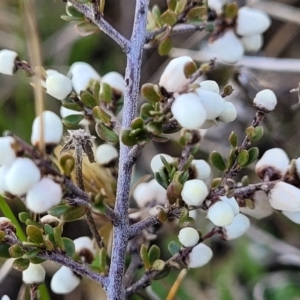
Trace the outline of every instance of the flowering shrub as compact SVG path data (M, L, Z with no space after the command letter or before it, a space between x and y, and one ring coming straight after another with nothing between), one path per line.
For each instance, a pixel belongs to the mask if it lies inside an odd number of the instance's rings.
M44 92L59 102L62 119L50 110L39 109L32 125L31 145L10 131L0 138L0 208L4 216L0 218L0 256L13 258L13 267L22 272L23 282L30 287L31 299L39 299L38 287L45 281L47 266L41 264L46 260L62 265L51 277L50 289L56 294L69 294L77 288L85 277L97 283L110 299L128 299L131 295L139 293L154 281L168 276L172 268L192 269L201 267L213 260L216 250L211 247L211 240L217 237L225 241L237 239L247 232L251 226L249 216L259 219L267 217L277 211L295 223L300 224L300 159L290 159L282 148L268 149L259 159L259 148L253 145L263 138L263 121L277 106L277 97L271 89L262 89L253 97L254 116L240 144L235 130L229 134L230 150L225 160L224 151L212 150L208 159L198 156L206 131L235 121L239 112L229 96L235 91L230 83L223 87L213 80L201 79L214 69L216 64L213 53L210 61L200 65L189 56L181 56L170 60L157 82L140 84L142 57L144 46L158 45L158 52L162 55L168 54L172 47L172 36L177 33L205 31L209 34L209 45L224 62L232 64L238 61L246 51L257 51L263 46L262 35L271 25L270 17L261 11L220 0L206 2L173 0L167 2L167 8L163 12L156 6L151 8L147 0L137 0L132 36L129 40L115 30L104 18L104 1L82 0L69 0L66 4L66 15L61 17L67 21L76 22L77 31L83 35L89 35L101 30L108 35L121 47L127 58L125 76L113 71L101 76L94 67L84 62L74 62L65 74L28 63L13 50L0 50L0 73L7 75L24 72L34 78L33 87L36 92ZM153 156L149 164L150 176L141 177L136 162L148 144L168 142L171 138L182 149L177 157L161 153ZM65 235L66 224L85 219L92 238L83 235L73 240ZM168 242L169 258L165 254L165 249L155 244L161 230L169 225L176 231L175 237ZM14 198L23 202L24 208L16 220L7 204ZM182 277L178 276L166 299L174 299ZM247 175L239 177L253 165L258 176L250 181ZM138 95L144 99L138 110ZM19 221L26 226L23 234Z

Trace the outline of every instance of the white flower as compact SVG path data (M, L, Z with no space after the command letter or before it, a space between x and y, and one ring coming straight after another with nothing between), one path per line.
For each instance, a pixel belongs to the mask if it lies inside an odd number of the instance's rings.
M271 21L268 15L262 11L255 9L247 7L243 7L238 10L237 23L237 25L236 30L238 35L245 36L249 36L261 34L267 30L271 24Z
M182 94L175 98L175 100L172 104L171 111L174 117L182 127L189 129L198 129L204 123L207 118L206 111L199 98L197 94L189 93L187 94ZM210 92L214 95L215 93ZM208 91L202 90L208 92Z
M245 51L254 52L256 52L262 48L263 42L263 36L260 34L257 35L245 36L241 38L241 41L245 49Z
M183 200L187 205L191 205L196 206L201 205L206 198L209 192L207 187L205 183L201 180L197 179L193 179L185 182L182 190L181 195Z
M266 151L262 157L257 163L255 167L255 171L257 175L261 178L264 178L265 174L269 176L271 181L272 180L278 179L280 178L287 172L289 164L289 159L285 151L279 148L273 148L271 149Z
M51 111L45 111L42 113L43 119L43 133L44 142L47 144L59 144L61 140L63 132L63 125L60 118L54 113ZM37 116L34 120L32 127L31 139L31 143L35 146L37 147L39 145L41 136L41 117Z
M220 199L222 201L228 204L231 208L235 216L238 214L239 214L240 210L239 206L235 198L233 197L229 198L225 196L221 196Z
M265 89L257 93L253 101L253 103L256 108L265 112L269 112L274 110L276 106L277 102L277 100L276 96L273 91L269 89Z
M40 284L44 282L45 278L46 272L42 265L38 264L34 264L30 263L28 268L24 271L22 273L22 279L25 284Z
M274 209L292 212L296 212L300 211L300 189L296 188L296 187L284 182L277 182L269 194L269 200L270 204Z
M8 188L6 183L7 175L11 165L5 165L7 164L0 166L0 195L4 195L5 192L8 191Z
M64 75L59 73L50 76L46 78L46 83L45 81L46 88L46 92L53 97L59 100L62 100L66 98L72 91L72 83L70 79Z
M234 213L230 205L223 201L219 201L215 203L208 209L207 215L208 219L217 226L221 226L220 227L229 225L233 221L234 215Z
M28 209L35 213L44 213L55 205L59 204L62 198L62 190L61 186L57 183L55 183L52 179L44 177L35 185L28 191L26 198L26 205Z
M84 252L88 250L93 256L96 254L96 251L93 240L89 237L87 236L83 236L78 238L73 241L75 246L75 252L79 253Z
M222 36L215 40L210 42L209 45L212 50L225 62L233 64L234 63L235 63L243 56L244 52L244 48L241 42L237 37L233 31L234 30L227 30Z
M193 248L188 257L186 262L188 267L191 268L196 268L201 267L209 262L213 255L212 250L206 245L202 243L199 244Z
M211 91L219 94L220 90L219 91L219 86L216 81L210 80L206 80L199 82L201 90L202 89L203 89Z
M64 266L62 266L53 276L51 280L50 286L52 291L57 294L67 294L73 291L80 283L80 278L73 273L73 271L68 268Z
M188 227L181 229L178 236L179 242L185 247L191 247L196 245L199 241L199 234L196 229L195 229L191 227Z
M237 116L237 111L233 103L229 102L225 102L225 108L221 114L219 115L217 119L218 121L227 123L231 122L235 120Z
M96 162L100 164L101 165L106 165L113 161L114 161L118 158L119 154L116 148L113 146L109 144L102 144L96 148L95 158Z
M193 63L193 61L190 57L186 56L182 56L182 57L175 58L170 61L160 78L159 85L163 87L169 92L175 92L181 89L184 85L188 83L188 80L185 75L184 70L185 66L190 63Z
M56 217L49 214L46 215L41 218L40 217L40 221L44 224L48 224L52 225L52 223L55 227L60 223L60 219Z
M74 89L77 94L80 94L81 91L85 91L88 87L91 80L101 81L101 76L97 73L93 67L88 64L84 62L76 62L71 65L68 75L71 79L72 83Z
M6 180L7 191L14 195L21 195L25 194L40 180L41 176L40 171L36 165L31 159L27 158L22 158L20 157L15 159L7 173Z
M109 72L103 76L101 82L109 84L112 88L117 90L124 94L125 90L125 83L124 78L120 73L116 72Z
M206 112L206 119L207 119L211 120L216 118L225 110L226 106L226 101L217 93L213 91L205 89L200 87L196 91L199 96L200 101L204 108ZM204 121L203 123L199 126L203 125Z
M164 205L167 199L166 190L166 189L161 186L156 180L157 179L153 179L149 181L148 184L149 189L151 189L154 193L154 197L156 204Z
M221 235L223 239L228 240L236 239L237 238L241 236L248 230L250 226L250 222L248 218L245 216L239 213L234 218L231 224L228 225L223 228L223 234Z
M18 57L18 54L15 52L10 50L4 49L0 51L0 73L7 75L13 75L16 70L15 62Z
M273 213L273 210L269 203L268 198L268 197L265 192L260 190L261 191L256 191L253 196L254 204L255 208L251 209L248 207L240 207L240 211L245 214L253 217L257 219L261 219L267 217Z
M286 211L282 211L283 216L284 215L293 222L297 224L300 224L300 211L294 212Z
M1 300L10 300L10 299L7 295L3 295L1 298Z
M192 165L195 169L196 173L196 179L205 180L206 180L210 177L211 173L211 168L210 166L205 160L201 159L195 159L192 161Z
M13 162L16 158L16 153L12 146L15 142L14 138L9 136L5 136L7 137L0 137L0 165L9 164Z
M166 160L167 162L171 164L174 160L174 158L167 154L156 154L152 159L150 163L150 167L151 167L153 173L159 172L160 169L164 167L164 164L162 162L160 157L163 156Z

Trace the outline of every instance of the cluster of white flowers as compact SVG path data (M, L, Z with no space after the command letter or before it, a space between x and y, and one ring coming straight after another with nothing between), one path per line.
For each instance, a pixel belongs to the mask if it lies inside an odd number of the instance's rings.
M210 48L225 62L230 63L235 63L243 56L244 52L255 52L261 49L263 42L263 38L262 34L270 27L271 21L268 15L262 11L253 8L243 7L239 9L234 28L229 27L223 32L221 36L214 39L209 43ZM219 14L224 4L224 0L210 0L207 4L216 9Z

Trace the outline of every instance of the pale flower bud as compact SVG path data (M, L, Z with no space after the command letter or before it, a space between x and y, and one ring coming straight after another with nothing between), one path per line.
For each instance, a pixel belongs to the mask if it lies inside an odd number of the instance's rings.
M0 165L9 164L13 162L16 158L16 153L12 146L15 142L14 138L9 136L5 136L7 137L0 137Z
M38 264L34 264L30 263L28 268L24 271L22 273L22 279L24 283L29 285L34 284L40 284L44 282L45 278L46 272L42 265Z
M255 171L258 176L263 179L265 175L269 176L270 181L271 180L275 180L280 178L287 172L289 164L289 159L285 151L279 148L273 148L271 149L266 151L262 157L257 163L255 167Z
M244 53L244 48L241 42L237 37L233 31L234 30L227 30L222 36L215 40L210 42L209 45L210 48L225 62L232 64L236 63L237 61L241 59Z
M14 195L21 195L25 194L40 180L41 176L40 171L36 165L31 159L27 158L22 158L20 157L15 159L10 168L8 172L6 177L6 181L7 191Z
M1 300L10 300L10 299L7 295L3 295L1 298Z
M286 211L282 211L283 216L284 215L293 222L297 224L300 224L300 211L294 212Z
M223 227L222 233L221 236L224 240L230 240L235 239L241 236L248 230L250 226L250 222L248 218L240 213L236 215L233 220L232 223L227 226Z
M112 88L117 90L123 94L124 94L125 90L125 83L124 78L120 73L116 72L109 72L103 76L101 82L109 84Z
M35 213L44 213L55 205L59 204L62 198L62 187L57 183L55 183L52 179L44 177L35 185L28 191L26 198L26 205L28 209Z
M56 217L49 214L48 214L44 216L39 220L44 224L48 224L52 226L52 227L56 227L60 222L60 219Z
M207 118L206 111L199 98L197 94L189 93L187 94L182 94L175 98L175 100L172 105L171 110L174 117L182 127L189 129L198 129L204 123ZM214 95L215 93L210 92ZM208 92L210 91L205 91Z
M181 89L184 85L188 83L188 80L185 75L184 70L185 66L190 63L193 63L193 59L187 56L183 56L181 57L175 58L170 61L160 78L159 85L163 87L169 92L175 92Z
M44 134L43 136L45 144L55 145L60 143L63 133L63 125L61 120L56 114L51 111L45 111L42 113L43 117L43 128ZM31 143L36 147L39 145L41 136L41 117L39 116L34 119L34 121L32 127L31 139Z
M74 89L77 94L80 94L81 91L85 91L88 87L91 80L101 81L101 76L97 73L93 67L88 64L84 62L76 62L71 65L68 75L71 79L72 83Z
M116 148L113 146L109 144L101 144L101 145L97 147L95 155L96 162L100 164L101 165L107 165L113 161L117 160L119 154Z
M15 73L16 69L15 63L17 58L18 58L18 54L15 52L10 50L4 49L0 51L0 73L7 75L12 75Z
M210 80L205 80L199 83L200 84L200 88L203 89L211 91L219 94L220 90L219 91L219 86L216 81Z
M192 247L196 245L199 241L199 234L196 229L195 229L191 227L188 227L181 229L178 236L179 242L185 247Z
M248 36L260 34L264 32L268 29L271 24L271 21L268 15L262 11L255 9L247 7L243 7L238 10L237 23L237 25L236 30L238 35L244 36Z
M211 168L209 164L204 160L200 159L194 159L192 162L192 166L193 166L196 172L196 179L204 180L204 181L208 179L210 177L211 173Z
M236 119L237 115L237 111L233 103L229 102L225 102L225 108L222 113L218 116L217 120L221 122L229 123L234 121Z
M296 167L296 171L299 177L300 177L300 157L298 158L297 158L295 163Z
M196 91L199 96L200 101L204 108L206 112L206 118L210 120L217 118L225 109L226 107L226 101L217 93L213 91L208 90L204 88L198 88ZM204 121L203 123L200 125L203 125Z
M11 165L5 165L7 164L0 166L0 195L4 195L5 192L9 190L8 189L6 182L7 175Z
M64 75L59 73L47 77L46 82L46 92L53 97L59 100L62 100L66 98L72 91L72 83L70 79Z
M212 250L206 245L202 243L200 243L194 247L187 258L185 262L189 268L196 268L201 267L209 262L213 255Z
M164 164L162 162L160 157L163 156L166 160L167 162L171 164L174 160L174 158L167 154L156 154L152 159L150 163L150 167L151 167L153 173L159 172L160 169L164 167Z
M232 222L234 217L234 213L230 205L223 201L219 201L215 203L208 209L207 216L207 218L214 224L221 227L224 226L228 226Z
M80 283L80 278L74 274L74 272L68 268L64 266L62 266L53 276L51 280L50 286L52 291L57 294L67 294L73 291Z
M197 179L192 179L194 180L189 180L185 182L182 190L181 195L183 200L187 205L191 205L196 206L201 205L206 198L209 192L207 187L205 183L201 180Z
M0 217L0 229L1 231L5 231L9 229L10 230L16 233L16 228L15 226L9 218L4 217Z
M235 198L233 197L229 198L225 196L221 196L220 199L222 201L228 204L231 208L235 216L238 214L239 214L240 210L239 206Z
M276 96L273 91L269 89L265 89L257 93L253 101L253 105L258 109L264 112L269 112L274 110L277 103L277 99Z
M300 211L300 189L296 188L296 187L284 182L279 182L274 185L274 186L272 190L270 191L269 196L269 200L270 204L274 209L292 212L296 212Z
M263 36L260 34L257 35L245 36L241 38L241 41L245 49L245 51L254 52L256 52L262 48L263 42Z
M88 263L92 263L96 254L96 250L94 244L94 243L91 238L86 236L83 236L78 238L73 241L75 246L75 252L82 258L84 258L84 261Z

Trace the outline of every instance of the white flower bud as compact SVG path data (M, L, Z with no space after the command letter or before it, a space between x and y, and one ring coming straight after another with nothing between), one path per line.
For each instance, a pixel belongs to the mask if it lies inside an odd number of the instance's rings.
M75 252L80 253L78 254L84 253L87 251L88 251L94 256L96 253L96 251L93 240L90 237L84 236L78 238L73 241L75 246Z
M283 216L284 215L293 222L297 224L300 224L300 211L294 212L286 211L282 211Z
M230 240L235 239L241 236L248 230L250 226L250 222L248 218L245 216L239 213L234 218L231 224L223 228L223 233L221 236L222 238L226 240Z
M10 50L4 49L0 51L0 73L7 75L13 75L16 70L15 63L16 59L18 58L18 54L15 52Z
M179 242L185 247L192 247L196 245L199 241L199 234L196 229L195 229L191 227L188 227L181 229L178 236Z
M175 92L181 89L184 85L188 83L188 80L185 75L184 72L185 65L189 63L192 63L193 61L190 57L186 56L182 56L182 57L175 58L170 61L160 78L159 85L163 87L169 92Z
M225 62L232 64L236 63L243 56L244 52L244 48L241 42L237 37L233 31L234 30L227 30L224 34L224 35L213 41L209 43L210 48Z
M192 179L194 180L190 180L186 181L183 187L181 194L183 200L187 205L191 205L196 206L201 205L206 198L209 192L207 187L205 183L201 180L197 179Z
M269 112L274 110L276 106L277 102L277 100L276 96L273 91L269 89L265 89L257 93L253 101L253 105L258 109L263 111L264 112Z
M202 88L198 88L196 91L199 96L201 104L202 104L206 112L206 118L210 120L217 118L225 109L226 107L226 102L218 93ZM203 125L203 124L204 123L200 124Z
M174 160L174 158L167 154L156 154L152 159L150 163L150 167L151 167L153 173L159 172L160 169L164 167L164 164L162 162L160 157L163 156L166 160L167 162L171 164Z
M208 209L207 215L208 219L217 226L228 226L232 222L234 217L234 213L230 205L223 201L219 201L215 203Z
M46 78L45 80L50 76L60 74L57 70L52 69L48 69L47 71L46 69ZM46 90L46 82L47 81L41 80L41 86L45 88Z
M206 80L204 81L203 81L199 83L200 85L200 89L203 89L211 91L219 94L220 90L219 91L219 86L216 81L210 80Z
M44 224L54 225L51 227L55 227L60 223L60 219L54 216L48 214L44 216L39 220Z
M101 81L101 76L97 73L93 67L88 64L84 62L74 62L70 68L68 75L71 79L72 83L74 89L77 94L80 94L81 91L85 91L88 87L91 80Z
M8 172L10 169L11 165L5 165L7 164L0 166L0 195L4 195L5 192L8 191L8 186L7 188L6 180Z
M231 207L235 217L238 213L239 215L240 210L239 206L235 198L233 197L229 198L225 196L221 196L220 199L222 201L226 203Z
M72 83L70 79L64 75L59 73L50 76L46 78L46 92L53 97L59 100L62 100L66 98L72 91Z
M62 198L62 190L61 186L57 183L55 183L52 179L44 177L35 185L28 191L26 198L26 205L28 209L35 213L44 213L48 210L54 206L59 204Z
M63 132L63 125L60 118L54 113L51 111L45 111L42 113L43 117L43 127L44 135L43 133L44 142L47 144L59 144L61 140ZM31 142L36 148L40 142L41 125L41 121L40 116L39 116L34 119L34 121L32 127L31 140Z
M296 212L300 211L300 189L296 188L296 187L284 182L277 182L269 194L269 200L270 204L274 209L292 212Z
M68 268L64 266L62 266L53 276L51 280L50 286L52 291L57 294L67 294L73 291L80 283L80 278L73 273L73 271Z
M31 159L27 158L22 158L20 157L15 159L7 173L6 180L7 191L14 195L21 195L25 194L40 180L41 176L40 171L36 165ZM45 195L45 190L44 193Z
M0 217L0 230L5 231L8 229L10 229L12 231L16 233L16 227L9 218L4 217Z
M106 165L117 159L119 155L117 149L113 146L109 144L101 144L101 145L97 147L95 155L96 162L100 164L101 165Z
M241 38L241 41L245 49L245 51L254 52L256 52L262 48L263 42L263 36L260 34L257 35L245 36Z
M193 248L188 257L186 263L189 268L196 268L201 267L209 262L213 255L212 250L206 245L202 243L200 243Z
M109 84L112 88L117 90L124 94L125 90L125 83L124 78L120 73L116 72L109 72L103 76L101 82Z
M245 36L249 36L261 34L267 30L271 24L271 21L268 15L262 11L255 9L247 7L243 7L238 10L237 23L237 25L236 30L238 35Z
M35 284L40 284L44 282L45 278L46 272L42 265L38 264L34 264L30 263L28 268L24 271L22 273L22 279L25 284L30 284L28 285Z
M273 148L271 149L266 151L262 157L257 163L255 167L255 171L257 175L261 178L264 178L265 174L269 176L271 181L272 180L278 179L280 178L287 172L289 164L289 159L285 151L279 148Z
M3 295L1 298L1 300L10 300L10 299L7 295Z
M232 102L226 102L225 100L225 108L222 113L217 117L218 121L222 122L229 123L235 120L237 116L237 111L235 107Z
M14 149L12 147L15 142L14 138L9 136L5 136L7 137L0 137L0 165L9 164L13 162L16 158L16 153Z
M208 179L210 177L211 173L211 168L209 164L204 160L200 159L195 159L192 161L192 165L195 169L196 173L196 179L204 180L204 181Z
M257 219L261 219L270 216L273 212L273 210L269 203L268 198L268 197L264 191L256 191L253 196L254 204L255 207L252 209L248 207L240 207L240 211L245 214L253 217Z
M198 129L204 123L207 118L206 111L199 98L197 94L189 93L187 94L182 94L175 98L175 100L172 105L171 110L174 117L182 127L189 129ZM215 93L210 92L214 95ZM202 90L208 92L208 91Z
M296 170L297 173L300 178L300 157L298 158L297 158L295 162Z

